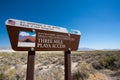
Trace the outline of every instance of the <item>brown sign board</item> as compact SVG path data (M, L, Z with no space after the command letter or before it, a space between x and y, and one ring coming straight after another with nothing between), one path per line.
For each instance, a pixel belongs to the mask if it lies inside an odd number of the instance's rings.
M49 25L37 23L25 21L13 19L8 19L7 21L6 19L6 24L10 40L12 48L17 51L27 51L31 49L29 48L34 48L35 51L64 51L69 49L70 48L72 50L77 50L78 48L81 34L80 31L71 29L68 29L56 26Z

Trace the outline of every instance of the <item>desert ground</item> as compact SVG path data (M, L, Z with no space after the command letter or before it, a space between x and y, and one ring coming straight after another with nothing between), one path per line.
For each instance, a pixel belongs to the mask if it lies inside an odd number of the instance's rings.
M71 56L71 64L72 80L120 80L120 52L119 50L105 51L100 50L97 50L93 51L72 51ZM55 51L53 52L45 51L47 52L36 52L35 61L34 78L34 80L64 80L64 52ZM0 52L0 80L26 80L26 76L27 60L27 52Z

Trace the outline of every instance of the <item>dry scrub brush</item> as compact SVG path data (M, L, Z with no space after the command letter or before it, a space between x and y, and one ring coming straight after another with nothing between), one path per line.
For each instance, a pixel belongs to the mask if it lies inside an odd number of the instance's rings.
M87 80L89 76L89 74L94 74L94 73L90 64L83 62L84 63L79 63L76 68L72 75L72 80Z

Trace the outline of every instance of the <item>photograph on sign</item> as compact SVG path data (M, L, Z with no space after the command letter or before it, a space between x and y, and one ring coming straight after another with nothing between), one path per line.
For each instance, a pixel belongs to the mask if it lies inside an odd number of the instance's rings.
M18 38L19 36L18 41L18 47L35 47L36 36L36 32L28 31L19 31L19 35Z

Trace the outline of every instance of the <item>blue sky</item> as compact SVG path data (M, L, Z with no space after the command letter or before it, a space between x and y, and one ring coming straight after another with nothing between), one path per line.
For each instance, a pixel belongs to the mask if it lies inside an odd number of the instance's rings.
M98 49L105 49L103 48L112 49L120 49L120 0L0 0L0 47L10 47L10 43L6 28L5 24L5 20L9 18L13 18L23 20L30 21L34 22L47 24L59 26L69 28L80 30L82 34L81 37L80 46L78 47L84 47Z

